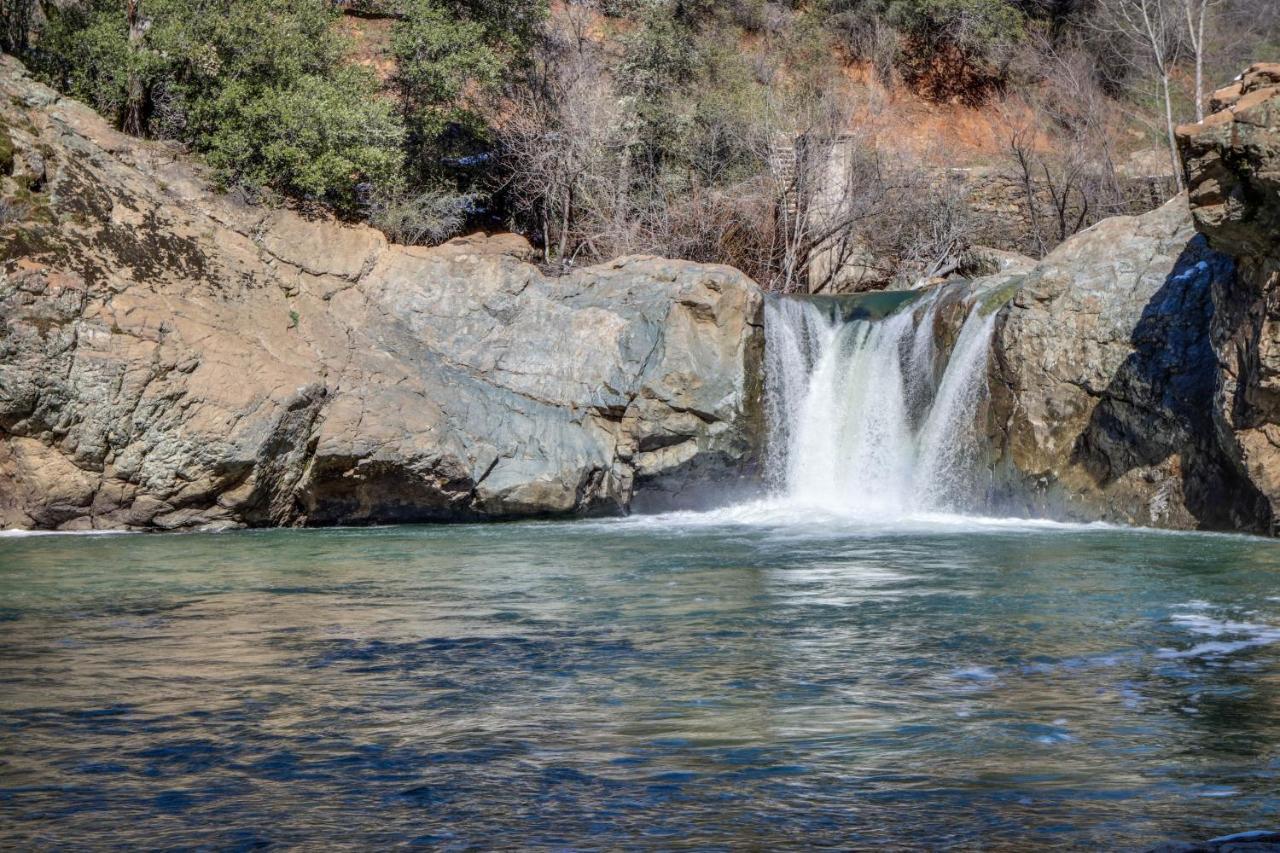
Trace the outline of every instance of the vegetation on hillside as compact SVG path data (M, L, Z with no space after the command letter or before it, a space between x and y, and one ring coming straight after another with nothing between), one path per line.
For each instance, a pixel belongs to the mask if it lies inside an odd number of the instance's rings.
M442 190L449 183L440 162L486 136L488 128L472 103L493 94L529 48L541 18L541 3L488 0L399 0L393 50L399 71L390 87L370 70L349 61L350 44L336 25L342 11L329 0L74 0L60 4L4 0L6 48L23 55L36 73L61 90L94 106L131 133L184 142L205 156L224 185L257 196L265 192L331 207L343 215L357 215L372 205L400 205L408 194Z
M893 111L900 95L1001 115L1005 166L1025 182L1040 252L1123 204L1116 167L1121 147L1136 128L1149 147L1169 137L1171 125L1204 114L1206 93L1253 59L1280 59L1280 4L1259 0L556 0L281 0L0 0L0 42L52 85L91 104L131 133L182 142L205 157L223 186L255 202L287 203L370 220L401 242L437 242L470 227L513 227L531 236L557 266L639 251L732 263L776 288L816 284L842 266L861 264L876 281L931 275L951 267L969 241L964 205L893 138L877 138L874 116ZM391 22L382 63L361 61L343 15Z

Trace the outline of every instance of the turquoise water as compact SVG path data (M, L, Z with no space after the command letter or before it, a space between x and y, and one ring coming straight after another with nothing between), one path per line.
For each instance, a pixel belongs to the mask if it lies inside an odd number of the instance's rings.
M0 538L0 845L8 847L379 847L411 843L436 848L980 847L987 849L1126 847L1280 825L1280 546L1269 540L936 518L881 526L819 516L781 518L753 510L598 522L175 535Z

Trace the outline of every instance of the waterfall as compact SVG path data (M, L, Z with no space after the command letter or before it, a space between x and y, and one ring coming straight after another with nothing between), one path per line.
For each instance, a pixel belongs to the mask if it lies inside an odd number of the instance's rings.
M978 418L985 399L987 359L996 316L972 306L949 353L940 352L935 337L936 317L943 300L940 288L879 318L847 320L806 298L774 297L766 307L767 406L770 434L769 483L778 497L792 504L880 518L932 512L962 512L980 509L985 499L986 460Z

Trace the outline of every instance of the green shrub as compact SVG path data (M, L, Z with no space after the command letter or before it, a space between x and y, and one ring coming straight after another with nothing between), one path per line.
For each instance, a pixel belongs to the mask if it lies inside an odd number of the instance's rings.
M129 50L127 24L119 4L96 0L80 4L50 5L47 13L48 19L36 51L32 55L34 70L54 87L92 106L106 117L119 121L125 104L129 76L139 61Z
M206 155L224 184L242 183L327 202L342 210L353 210L356 185L365 182L394 187L401 179L403 129L391 106L379 94L373 75L345 64L345 45L333 27L337 14L328 0L148 0L143 9L149 23L141 44L130 45L122 4L116 0L90 0L49 8L49 19L35 55L37 70L53 84L120 121L131 79L140 80L147 99L143 114L147 133L180 139Z
M379 0L362 7L365 12L396 15L391 48L397 61L395 92L385 92L373 74L348 63L349 45L335 25L341 14L331 0L141 0L146 25L141 39L131 44L122 0L70 0L45 4L48 21L24 58L43 79L122 124L140 117L146 135L180 140L206 156L221 182L259 198L282 194L326 203L345 213L356 213L361 196L427 198L457 184L446 162L485 144L488 132L480 106L501 91L527 54L547 13L547 0ZM4 11L26 0L0 0ZM6 12L0 27L8 33L12 17Z
M403 130L387 100L379 98L373 77L361 69L345 68L329 79L305 74L287 85L261 88L238 82L224 88L216 99L200 102L195 108L196 123L209 129L201 135L200 146L224 184L244 182L254 186L268 186L306 198L322 200L347 213L356 211L356 186L366 183L390 189L398 186L401 180Z
M486 40L486 27L478 22L459 18L435 0L406 0L407 12L394 28L392 45L397 64L397 82L401 90L403 107L420 144L438 137L449 124L478 125L480 120L464 103L464 92L469 85L481 92L491 91L500 81L504 66L495 48Z
M995 61L1009 45L1020 40L1024 34L1025 17L1009 0L891 0L886 11L888 21L928 44L947 42L961 49L967 56Z
M0 175L8 176L13 174L15 167L15 148L7 126L0 120Z

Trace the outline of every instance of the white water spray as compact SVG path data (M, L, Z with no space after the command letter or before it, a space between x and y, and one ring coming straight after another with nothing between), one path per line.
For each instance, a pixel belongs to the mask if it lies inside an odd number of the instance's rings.
M794 505L881 518L936 512L959 512L980 510L985 498L985 461L977 417L986 395L986 364L996 315L972 308L941 370L934 329L940 293L936 292L879 320L842 321L829 318L814 302L802 299L771 299L765 312L772 485L781 498Z

